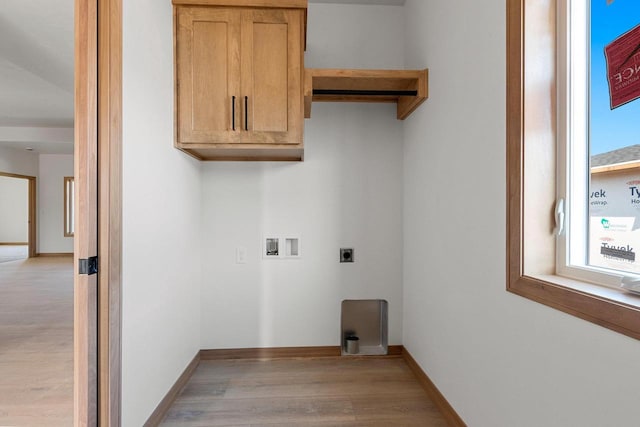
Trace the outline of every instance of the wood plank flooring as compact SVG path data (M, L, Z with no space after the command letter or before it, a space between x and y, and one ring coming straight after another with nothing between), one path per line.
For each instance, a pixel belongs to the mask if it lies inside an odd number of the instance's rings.
M426 394L403 359L399 357L382 358L368 357L332 357L326 358L258 360L231 360L225 361L203 360L168 412L160 426L210 427L215 426L416 426L443 427L447 425L439 410Z
M0 264L0 426L72 426L73 419L73 262L71 257L59 258L37 258Z

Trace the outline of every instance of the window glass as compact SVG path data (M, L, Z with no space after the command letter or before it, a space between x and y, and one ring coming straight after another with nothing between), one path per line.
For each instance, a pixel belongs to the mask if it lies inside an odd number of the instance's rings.
M588 265L626 272L640 273L640 0L590 0L589 114L588 131L589 139L590 175L588 237Z

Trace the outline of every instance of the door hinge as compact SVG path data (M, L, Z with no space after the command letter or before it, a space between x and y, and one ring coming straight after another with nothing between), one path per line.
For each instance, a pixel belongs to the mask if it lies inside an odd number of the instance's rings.
M79 259L79 275L92 275L98 273L98 256L94 256L87 259Z

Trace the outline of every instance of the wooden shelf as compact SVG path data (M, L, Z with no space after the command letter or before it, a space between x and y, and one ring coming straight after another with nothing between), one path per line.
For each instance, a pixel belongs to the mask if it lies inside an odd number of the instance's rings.
M307 69L305 71L304 95L305 107L305 118L311 118L311 102L372 102L397 103L397 118L402 121L411 114L428 96L428 69L420 70L368 70L346 69Z

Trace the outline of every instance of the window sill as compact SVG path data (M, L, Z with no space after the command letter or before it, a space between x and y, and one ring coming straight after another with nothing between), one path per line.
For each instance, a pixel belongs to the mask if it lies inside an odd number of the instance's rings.
M627 305L636 308L640 310L640 296L623 290L594 284L578 280L555 275L540 275L533 277L538 279L579 292L591 295L594 297L605 299L611 302Z
M624 334L640 340L640 296L632 294L628 292L554 275L539 275L534 277L530 276L522 276L517 280L511 283L508 290L519 295Z

